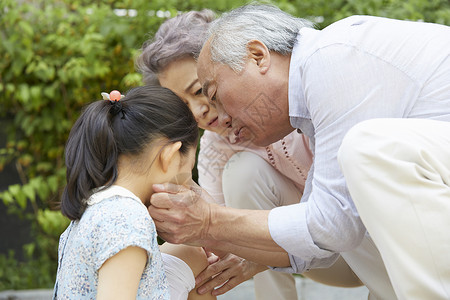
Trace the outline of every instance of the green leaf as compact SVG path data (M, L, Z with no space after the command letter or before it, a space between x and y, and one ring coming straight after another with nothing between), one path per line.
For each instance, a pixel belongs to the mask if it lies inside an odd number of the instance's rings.
M52 118L48 117L44 117L43 119L42 117L41 123L42 129L46 131L50 131L53 127L54 122Z
M18 99L20 99L25 106L29 101L30 99L30 91L29 86L25 84L21 84L19 87L18 95Z
M42 172L47 172L53 169L53 164L49 162L39 162L36 167L37 171Z
M47 98L54 99L56 95L56 91L54 86L46 86L44 89L44 94Z
M3 191L5 192L0 193L0 198L4 201L2 202L6 205L4 206L8 206L13 203L14 203L14 199L11 194L11 193L7 191Z
M48 183L48 185L51 191L55 193L57 191L58 187L58 177L56 176L50 176L47 181Z
M18 193L19 193L21 186L18 184L13 184L15 185L10 185L8 188L8 190L11 194L13 197Z
M67 218L62 215L60 211L52 211L47 209L39 212L38 217L38 221L39 225L43 228L45 232L50 234L59 236L68 225L69 221Z
M22 189L23 192L30 201L34 203L36 199L36 195L35 191L31 185L27 184L28 185L24 185Z
M28 257L32 257L35 252L36 246L34 243L28 243L23 246L25 254Z
M50 190L47 184L43 182L42 182L37 189L36 189L40 199L45 200L49 197L50 191Z
M34 72L37 77L38 78L44 81L53 80L53 79L55 75L55 69L51 66L48 65L45 61L41 60L37 63Z
M139 73L132 73L128 74L124 77L122 82L125 86L130 87L138 86L142 84L142 75Z
M23 209L25 209L27 205L27 198L25 194L22 190L20 185L16 184L17 185L10 185L8 189L11 194L12 197L16 200L15 202Z
M33 32L33 28L28 22L22 21L20 22L19 22L18 26L20 29L24 37L25 36L33 36L34 30Z

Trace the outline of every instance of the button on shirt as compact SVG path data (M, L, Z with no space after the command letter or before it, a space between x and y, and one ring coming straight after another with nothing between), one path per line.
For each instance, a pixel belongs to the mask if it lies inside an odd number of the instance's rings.
M290 253L291 268L285 271L300 273L312 267L325 267L333 263L338 253L350 250L358 246L362 240L366 230L351 199L337 161L337 153L344 136L351 127L364 120L376 118L425 118L446 121L450 121L450 27L431 23L403 21L367 16L353 16L337 22L320 31L310 28L301 29L291 55L289 75L289 111L291 124L309 137L314 158L301 203L273 209L269 216L269 230L274 241Z

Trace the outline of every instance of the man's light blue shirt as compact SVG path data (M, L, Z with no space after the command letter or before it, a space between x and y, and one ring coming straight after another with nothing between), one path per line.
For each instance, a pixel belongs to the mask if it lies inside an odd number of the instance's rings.
M301 203L272 209L269 216L269 229L273 239L290 254L292 268L284 270L299 273L311 268L330 266L341 252L352 250L360 244L366 230L351 199L337 161L337 153L344 135L354 125L364 120L376 118L423 118L450 121L450 27L427 23L402 21L370 16L353 16L337 22L320 31L310 28L303 28L300 32L291 55L289 75L289 111L291 124L310 138L314 161L310 171Z

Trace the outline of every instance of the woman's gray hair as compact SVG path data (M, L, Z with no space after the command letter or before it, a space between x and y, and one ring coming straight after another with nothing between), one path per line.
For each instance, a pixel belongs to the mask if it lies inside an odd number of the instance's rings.
M265 44L270 51L274 51L284 55L291 53L299 30L304 27L313 27L312 23L304 19L297 18L289 14L284 12L275 6L250 4L243 6L224 14L218 19L213 22L208 32L208 38L210 45L211 61L221 63L227 65L236 72L240 72L243 67L244 60L247 55L247 44L252 40L258 40Z
M141 49L141 53L136 61L136 69L143 74L143 80L145 84L159 83L158 76L172 61L187 57L197 57L202 47L210 24L215 18L215 13L211 10L205 9L201 11L192 11L181 14L164 22L159 28L154 37L144 43Z

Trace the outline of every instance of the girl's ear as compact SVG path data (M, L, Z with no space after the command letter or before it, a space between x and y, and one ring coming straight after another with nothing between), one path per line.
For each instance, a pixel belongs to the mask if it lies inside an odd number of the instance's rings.
M178 141L178 142L167 144L162 150L159 156L159 159L163 172L167 172L169 168L170 164L175 157L175 154L178 153L178 152L182 145L182 142Z

